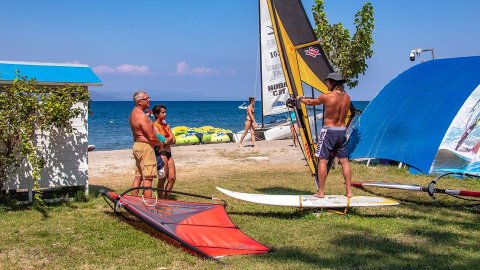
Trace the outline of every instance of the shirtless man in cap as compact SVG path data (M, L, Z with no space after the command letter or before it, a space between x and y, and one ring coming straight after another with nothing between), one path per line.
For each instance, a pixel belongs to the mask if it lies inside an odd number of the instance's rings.
M325 81L329 91L328 93L323 94L316 98L297 97L298 100L306 105L317 105L324 104L324 125L321 131L315 155L319 157L318 172L319 183L317 192L314 196L322 198L325 196L324 191L326 178L328 173L327 168L328 160L336 155L342 167L343 176L345 180L347 197L352 197L351 176L351 170L346 149L346 126L345 122L350 105L350 97L345 91L343 86L345 80L340 73L330 73Z
M132 149L136 164L135 177L132 184L132 188L141 186L142 180L145 187L151 187L152 185L153 179L157 177L157 166L156 157L154 151L154 146L158 146L162 147L163 145L155 135L152 121L147 116L144 111L150 107L150 98L147 92L140 90L133 95L133 101L135 102L135 106L132 111L129 118L130 126L132 131L134 142ZM144 190L144 197L152 197L152 190ZM131 191L133 196L138 196L138 190Z

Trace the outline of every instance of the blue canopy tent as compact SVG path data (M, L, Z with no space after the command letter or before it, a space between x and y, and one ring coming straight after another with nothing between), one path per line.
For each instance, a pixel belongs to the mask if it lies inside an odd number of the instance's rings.
M365 158L378 158L392 160L405 163L423 173L430 173L432 165L446 133L459 111L475 90L480 88L480 56L471 57L444 59L428 61L415 66L400 74L385 86L371 102L355 124L347 146L350 154L350 159Z

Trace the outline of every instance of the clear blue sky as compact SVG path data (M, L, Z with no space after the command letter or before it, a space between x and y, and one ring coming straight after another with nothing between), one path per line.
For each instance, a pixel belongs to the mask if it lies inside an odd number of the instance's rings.
M92 67L104 83L102 87L92 87L94 100L130 100L135 89L146 89L155 100L244 100L255 93L257 72L258 28L258 4L256 0L160 0L127 1L123 0L80 1L48 0L25 0L20 3L16 1L2 1L0 21L0 60L47 62L66 62L86 64ZM372 3L375 9L374 56L368 61L369 67L365 75L361 77L359 86L349 92L354 100L371 100L393 77L420 61L409 62L409 51L415 48L434 48L436 58L445 58L480 55L480 31L478 15L480 8L480 1L474 0L443 1L433 0L373 0ZM365 1L349 0L326 0L326 10L330 23L341 22L352 30L354 15ZM309 17L314 0L302 0ZM420 59L429 60L432 56L426 52ZM256 96L261 96L257 89Z

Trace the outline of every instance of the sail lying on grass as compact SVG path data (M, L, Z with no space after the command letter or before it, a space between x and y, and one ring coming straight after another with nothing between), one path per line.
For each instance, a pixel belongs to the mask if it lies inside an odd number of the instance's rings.
M292 97L301 96L318 97L319 95L328 91L327 87L323 81L333 69L326 56L317 39L300 0L267 0L277 44L279 54L282 64L282 68L285 75L287 87ZM317 138L323 125L323 106L306 106L301 102L295 110L301 141L301 146L309 167L316 179L318 159L314 155L317 142ZM348 113L347 122L349 123L352 116L352 110Z
M203 257L213 259L231 255L260 254L269 252L268 248L243 233L230 219L225 211L224 205L216 204L181 201L165 200L150 198L144 198L122 194L120 195L113 192L102 191L103 195L115 204L114 209L116 213L119 208L123 208L132 215L146 223L161 233L167 241L182 248L191 253ZM199 195L187 194L194 197L209 198ZM187 193L175 192L171 191L174 193L186 194Z

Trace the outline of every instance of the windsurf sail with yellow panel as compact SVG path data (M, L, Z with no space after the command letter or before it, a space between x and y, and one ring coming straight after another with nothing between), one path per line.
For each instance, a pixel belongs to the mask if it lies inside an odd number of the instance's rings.
M333 69L318 41L300 0L267 0L274 32L289 93L291 97L304 96L317 97L319 95L328 91L327 87L323 81ZM301 147L316 184L317 180L318 158L314 156L316 148L318 136L323 125L323 105L317 106L306 106L302 103L298 103L294 110L296 114L299 128L299 136L301 140ZM351 122L354 115L354 108L352 107L347 117L347 127Z

